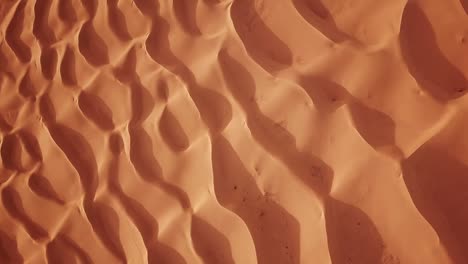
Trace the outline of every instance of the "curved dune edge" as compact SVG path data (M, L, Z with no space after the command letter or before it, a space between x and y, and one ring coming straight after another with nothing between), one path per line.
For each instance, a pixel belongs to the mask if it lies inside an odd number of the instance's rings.
M408 0L383 4L372 1L297 0L285 1L261 0L75 0L0 1L0 263L215 263L270 263L449 264L468 263L468 208L466 204L468 184L468 146L465 142L468 105L468 5L466 1Z

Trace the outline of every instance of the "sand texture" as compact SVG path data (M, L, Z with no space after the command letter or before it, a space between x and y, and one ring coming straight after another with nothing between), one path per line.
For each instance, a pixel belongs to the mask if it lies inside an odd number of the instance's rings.
M468 264L468 33L468 0L23 0L0 0L0 264L32 263L167 264Z

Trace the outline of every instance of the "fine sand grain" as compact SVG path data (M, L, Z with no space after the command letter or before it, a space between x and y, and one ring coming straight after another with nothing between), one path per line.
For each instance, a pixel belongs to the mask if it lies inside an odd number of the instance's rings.
M468 264L468 43L468 0L93 0L0 0L0 264L30 263L245 264Z

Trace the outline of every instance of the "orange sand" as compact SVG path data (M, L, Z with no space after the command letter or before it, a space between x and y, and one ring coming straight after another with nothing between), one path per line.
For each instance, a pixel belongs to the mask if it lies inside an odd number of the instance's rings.
M326 264L468 264L468 96L468 0L456 0L106 0L0 0L0 263L113 263Z

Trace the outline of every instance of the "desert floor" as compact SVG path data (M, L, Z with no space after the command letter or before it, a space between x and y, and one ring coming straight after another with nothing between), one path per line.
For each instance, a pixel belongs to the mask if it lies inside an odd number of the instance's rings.
M468 264L468 29L468 0L459 0L0 0L0 263L197 264Z

